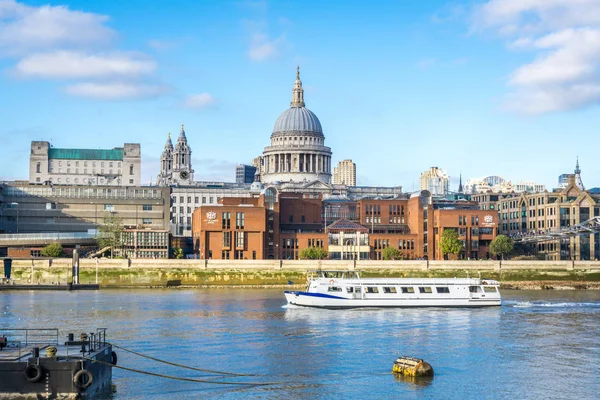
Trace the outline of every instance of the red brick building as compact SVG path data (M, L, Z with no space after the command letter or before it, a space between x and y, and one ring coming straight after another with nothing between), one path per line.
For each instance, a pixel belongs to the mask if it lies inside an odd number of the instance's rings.
M443 259L439 244L444 229L455 229L464 245L464 251L451 257L476 259L489 257L489 244L496 235L497 215L480 209L476 203L465 201L434 200L427 190L392 199L363 199L356 201L345 199L322 199L319 194L279 193L273 188L267 188L264 194L251 198L222 198L217 205L200 206L193 214L192 227L195 253L201 258L224 259L298 259L301 251L309 247L321 247L328 251L330 259L382 259L385 247L394 247L400 250L405 259Z

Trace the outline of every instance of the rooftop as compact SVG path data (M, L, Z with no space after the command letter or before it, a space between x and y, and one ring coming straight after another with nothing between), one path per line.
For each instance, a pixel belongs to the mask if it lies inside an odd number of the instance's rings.
M48 151L48 157L51 159L64 159L87 160L106 160L123 161L123 148L107 149L72 149L50 148Z

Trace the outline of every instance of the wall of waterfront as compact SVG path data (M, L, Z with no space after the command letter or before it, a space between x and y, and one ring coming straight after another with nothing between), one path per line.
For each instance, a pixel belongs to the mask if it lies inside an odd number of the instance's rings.
M80 282L85 283L95 283L97 274L99 283L104 287L142 287L165 286L169 284L194 286L285 285L291 282L301 284L306 283L306 272L317 268L362 270L364 276L414 277L454 277L477 276L479 271L484 277L504 282L519 281L577 281L600 282L600 262L596 261L410 261L341 261L325 260L321 261L299 260L169 260L147 259L81 259L80 264ZM16 283L65 283L71 280L71 271L72 261L68 259L14 259L13 263L12 276Z

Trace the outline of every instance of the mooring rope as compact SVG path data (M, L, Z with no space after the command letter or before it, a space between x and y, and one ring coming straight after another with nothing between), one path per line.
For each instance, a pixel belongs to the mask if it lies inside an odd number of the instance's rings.
M137 373L169 379L183 381L221 385L230 385L253 386L265 386L272 385L287 384L291 382L240 382L222 381L191 378L182 377L151 372L131 368L112 364L107 362L94 359L86 357L82 357L85 359L97 363Z
M124 351L134 354L138 356L150 359L154 361L178 367L192 370L214 374L220 375L241 376L260 376L255 374L248 374L220 371L199 368L177 363L172 362L160 359L147 355L122 347L113 343L111 343L112 346Z

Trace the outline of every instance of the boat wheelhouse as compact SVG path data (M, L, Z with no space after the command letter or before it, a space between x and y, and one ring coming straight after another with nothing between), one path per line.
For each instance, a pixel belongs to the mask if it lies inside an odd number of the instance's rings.
M329 308L388 307L470 307L501 306L501 298L498 281L478 278L362 278L359 271L327 270L318 270L308 276L308 283L306 291L286 291L285 295L289 304L308 307Z

